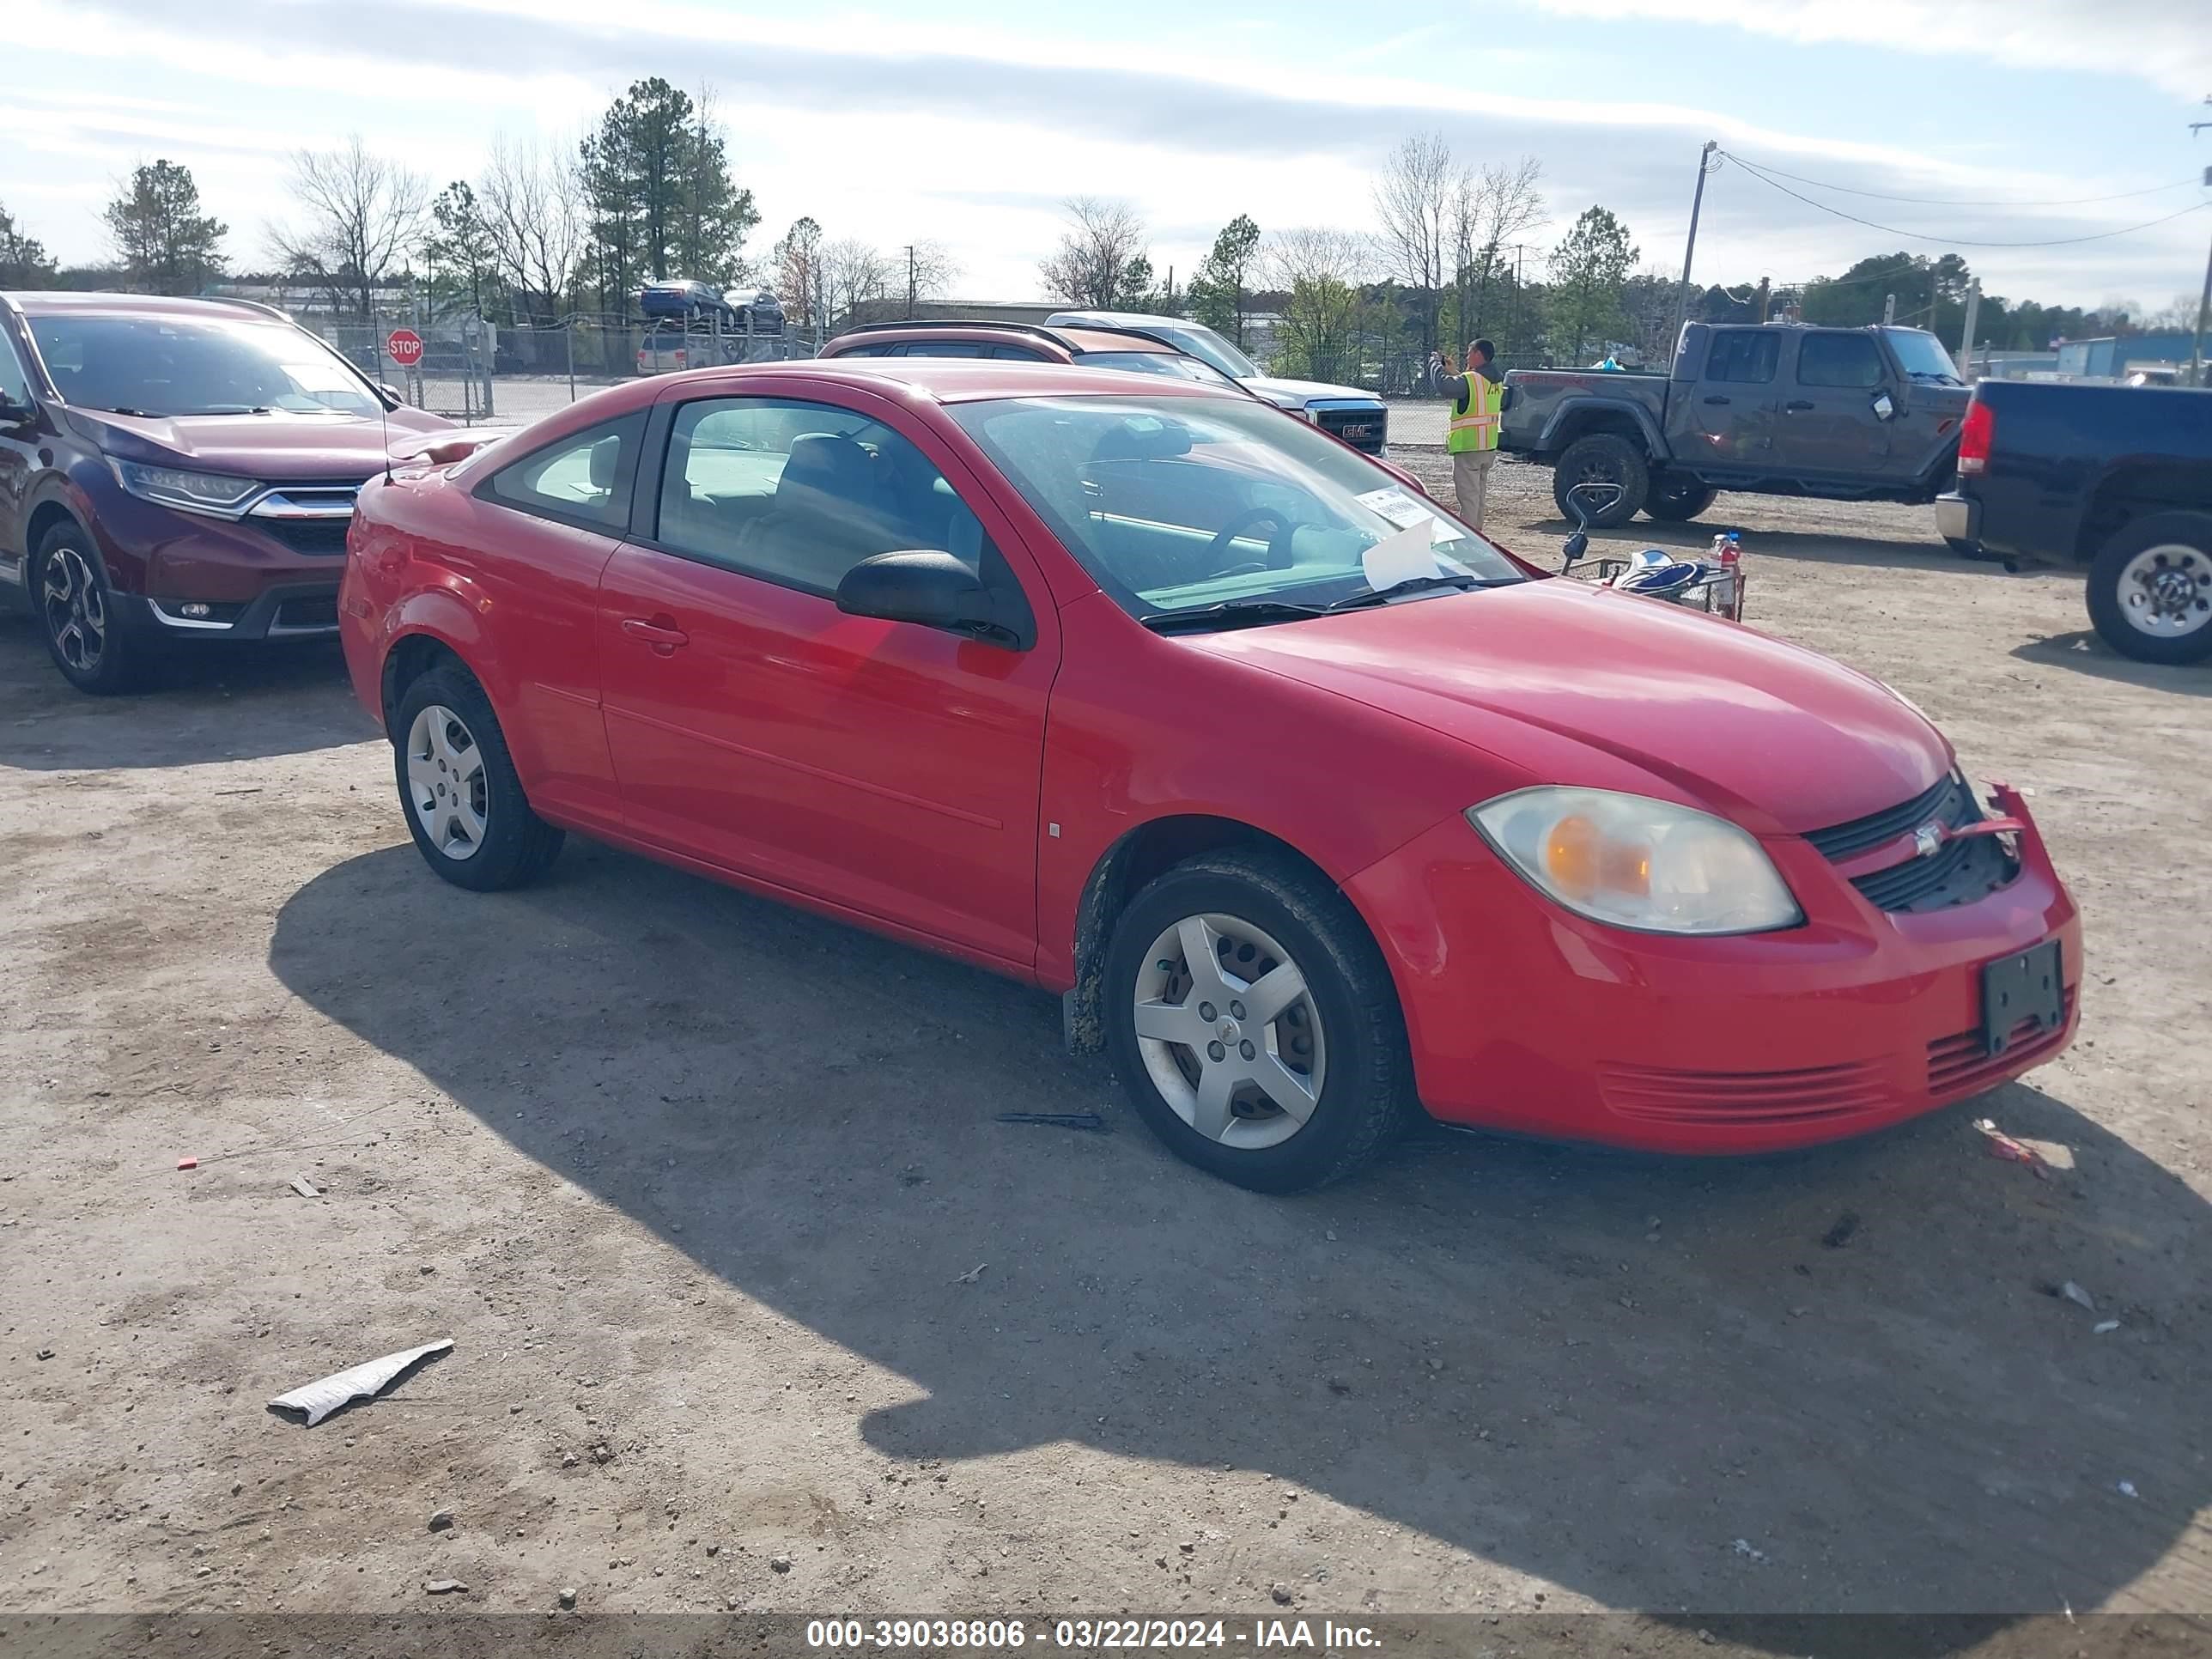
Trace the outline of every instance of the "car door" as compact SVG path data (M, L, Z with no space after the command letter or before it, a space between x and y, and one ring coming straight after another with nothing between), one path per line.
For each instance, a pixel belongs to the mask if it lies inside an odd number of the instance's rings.
M631 830L677 853L999 966L1028 970L1035 958L1037 815L1048 694L1057 660L1057 625L1041 579L994 501L946 444L886 399L854 389L836 403L770 396L696 398L665 406L665 460L652 513L605 569L599 604L606 720ZM1027 617L1019 647L921 626L843 614L833 599L843 574L865 556L931 547L972 562L985 581L1015 597Z
M1681 457L1692 466L1702 463L1729 469L1765 470L1773 465L1773 436L1779 400L1777 380L1781 340L1780 330L1747 327L1715 329L1709 348L1705 374L1690 391L1694 398L1691 424L1699 441L1693 457Z
M6 404L13 412L0 416L0 588L27 580L27 498L37 446L38 418L25 366L4 320L0 320L0 404Z
M1891 468L1893 439L1890 421L1881 413L1880 401L1886 398L1893 415L1899 398L1875 339L1862 330L1806 331L1798 340L1794 385L1784 391L1777 434L1778 465L1793 476L1869 478L1886 476Z

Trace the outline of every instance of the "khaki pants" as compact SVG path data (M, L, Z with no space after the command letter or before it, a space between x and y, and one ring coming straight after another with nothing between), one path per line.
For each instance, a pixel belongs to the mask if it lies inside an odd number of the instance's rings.
M1469 526L1478 530L1482 528L1487 486L1492 468L1497 459L1497 451L1462 451L1452 455L1454 483L1459 516Z

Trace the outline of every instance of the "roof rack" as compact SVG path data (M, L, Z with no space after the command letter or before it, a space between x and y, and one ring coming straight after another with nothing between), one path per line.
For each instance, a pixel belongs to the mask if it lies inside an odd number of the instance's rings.
M1145 340L1186 356L1173 342L1152 331L1129 325L1085 323L1051 325L976 319L933 318L869 323L853 325L841 331L848 335L913 329L980 329L1012 331L1073 347L1066 337L1070 331L1121 336Z

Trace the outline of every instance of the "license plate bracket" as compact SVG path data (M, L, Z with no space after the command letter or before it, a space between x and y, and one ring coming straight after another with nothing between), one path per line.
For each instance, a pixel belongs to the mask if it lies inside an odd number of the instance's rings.
M1984 965L1982 970L1982 1036L1985 1054L1992 1058L2003 1054L2014 1041L2027 1041L2062 1027L2065 1018L2061 945L2054 939ZM2031 1021L2033 1027L2022 1031L2022 1024Z

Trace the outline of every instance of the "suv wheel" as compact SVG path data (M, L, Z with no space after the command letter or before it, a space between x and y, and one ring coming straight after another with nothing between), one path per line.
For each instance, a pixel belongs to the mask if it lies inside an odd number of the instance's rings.
M142 647L127 635L100 561L84 531L73 524L64 524L47 533L30 563L27 586L42 637L57 667L76 689L97 695L113 695L131 690L141 679L143 660Z
M1411 1060L1393 982L1371 936L1344 896L1303 864L1279 854L1250 852L1201 856L1159 877L1134 898L1116 923L1104 964L1104 1009L1109 1053L1138 1112L1176 1154L1211 1174L1256 1191L1286 1194L1340 1179L1370 1160L1414 1109Z
M1596 433L1575 441L1559 455L1553 469L1553 498L1562 515L1572 524L1577 516L1568 493L1581 484L1613 485L1621 492L1610 505L1588 517L1591 527L1611 528L1626 523L1644 506L1650 491L1649 466L1638 447L1626 439L1612 433Z
M558 854L564 835L531 810L488 697L471 677L453 667L439 667L410 684L392 717L396 778L410 835L424 859L440 876L473 890L496 890L526 885L541 875Z
M1686 522L1694 520L1711 506L1719 492L1693 477L1664 475L1652 483L1644 511L1654 520L1666 522Z
M2098 634L2117 652L2138 661L2166 665L2193 664L2212 656L2212 514L2178 511L2149 514L2130 521L2107 540L2093 562L2088 575L2087 606Z

